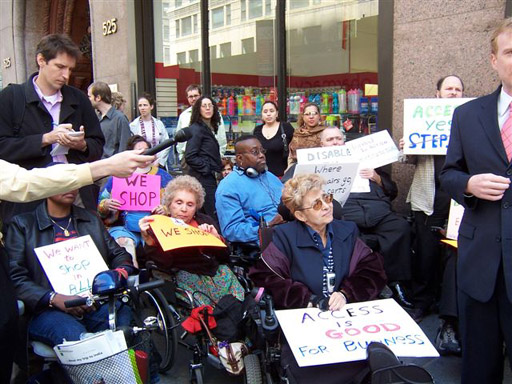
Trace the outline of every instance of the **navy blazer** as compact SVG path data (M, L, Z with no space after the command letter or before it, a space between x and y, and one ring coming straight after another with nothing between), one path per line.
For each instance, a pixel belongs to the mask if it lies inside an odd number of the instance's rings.
M458 287L474 299L485 303L492 297L500 264L502 262L509 301L512 300L512 188L506 191L502 200L493 202L463 195L470 177L477 174L490 173L509 178L512 176L512 167L507 158L501 137L497 117L497 103L501 87L493 93L464 104L455 109L452 121L450 142L447 153L446 161L440 176L441 186L454 199L465 207L465 213L459 229L458 248Z

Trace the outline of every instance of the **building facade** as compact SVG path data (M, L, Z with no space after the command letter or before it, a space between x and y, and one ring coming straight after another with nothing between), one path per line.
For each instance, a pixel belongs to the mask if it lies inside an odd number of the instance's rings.
M457 74L464 80L467 97L479 96L493 91L499 83L489 64L489 38L493 25L510 13L510 0L312 0L121 0L108 2L96 0L8 0L0 2L0 54L2 59L1 84L23 82L35 70L34 47L42 36L49 33L67 33L80 45L83 55L70 82L83 90L93 81L103 80L125 95L128 101L126 111L130 118L136 117L136 96L146 90L157 97L157 115L170 125L186 106L185 89L189 84L198 83L214 96L233 135L252 130L258 120L262 99L280 100L280 113L293 122L306 101L319 103L327 123L343 126L355 135L369 133L377 129L388 129L397 141L402 135L403 99L417 97L434 97L436 80L446 74ZM412 173L410 165L394 164L393 173L400 186L399 201L404 201Z

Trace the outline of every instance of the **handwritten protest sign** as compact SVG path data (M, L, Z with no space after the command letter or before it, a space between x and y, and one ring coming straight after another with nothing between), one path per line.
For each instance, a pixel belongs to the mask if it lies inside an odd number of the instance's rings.
M154 221L149 224L163 250L166 251L188 247L214 247L225 248L226 246L220 239L198 228L193 227L184 223L182 220L176 219L161 215L153 215Z
M432 99L408 99L404 100L404 138L405 142L404 149L404 154L435 155L445 155L449 142L452 117L455 108L471 100L471 98L436 98Z
M130 178L121 178L113 177L112 198L121 202L120 210L131 211L151 211L152 209L160 204L160 193L161 177L157 175L142 174L134 173Z
M294 176L302 174L319 174L325 181L324 190L326 193L333 194L335 199L342 205L344 204L350 194L352 185L358 169L358 163L337 163L335 164L297 164L295 169Z
M366 349L370 342L375 341L381 342L388 346L397 356L406 357L439 357L438 353L416 322L392 299L346 304L341 310L321 312L318 308L311 308L276 311L276 315L297 362L300 367L361 360L366 359Z
M55 292L66 295L74 295L87 296L92 284L95 275L109 269L93 241L90 235L87 235L76 238L41 247L35 248L34 250L45 273Z
M400 152L386 129L376 133L359 138L354 140L348 141L345 145L349 150L351 154L360 160L360 169L368 168L372 168L374 169L398 161Z
M358 157L354 156L349 147L345 146L331 146L329 147L318 147L301 149L297 150L297 156L298 164L319 164L350 163L359 162ZM369 181L360 177L358 169L352 183L350 192L370 192L370 188ZM336 200L339 200L335 195Z
M456 202L456 201L452 199L450 205L449 215L446 236L448 239L457 240L458 236L458 233L461 221L464 214L464 207Z

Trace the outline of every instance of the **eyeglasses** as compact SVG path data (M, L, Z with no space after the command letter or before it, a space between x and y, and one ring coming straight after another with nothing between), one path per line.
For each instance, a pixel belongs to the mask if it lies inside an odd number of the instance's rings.
M315 200L310 207L306 207L298 209L300 211L302 210L313 209L317 211L321 209L323 207L323 203L328 204L332 203L333 199L333 194L326 194L324 193L321 197Z
M302 114L305 116L309 116L307 117L312 116L316 116L320 113L316 112L309 112Z
M266 149L262 148L254 148L249 151L243 152L241 153L244 154L252 154L254 156L259 156L261 154L265 155L266 151L267 153Z

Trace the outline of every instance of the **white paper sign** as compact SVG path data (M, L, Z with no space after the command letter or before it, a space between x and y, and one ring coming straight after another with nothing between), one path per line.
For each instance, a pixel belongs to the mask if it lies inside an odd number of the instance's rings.
M345 145L353 156L357 157L361 163L360 167L361 169L370 168L374 169L398 161L400 152L387 130L383 130L376 133L365 136L354 140L348 141Z
M341 310L321 312L319 309L313 308L276 311L277 318L299 366L302 367L361 360L366 359L366 349L371 341L378 341L388 346L399 357L439 357L438 353L416 322L392 299L346 304Z
M320 147L300 149L297 150L297 160L298 164L317 164L352 163L359 162L358 157L353 155L349 147L345 146L331 146L329 147ZM364 179L359 176L359 170L358 170L352 184L350 192L358 193L365 192L370 192L370 185L368 179Z
M464 207L456 202L456 201L452 199L450 205L449 215L447 229L446 238L454 240L458 240L458 233L461 221L464 214Z
M333 194L335 199L343 206L351 191L351 188L358 169L358 163L338 163L334 164L297 164L295 169L294 176L302 174L318 174L325 180L324 191L329 194Z
M93 279L97 273L107 270L109 269L94 243L90 235L80 237L33 249L36 254L43 269L55 292L66 295L74 295L87 296L92 285Z
M405 144L404 147L404 154L435 155L445 155L449 144L451 124L453 113L456 107L473 99L471 98L435 98L431 99L404 99L404 114L403 127Z

